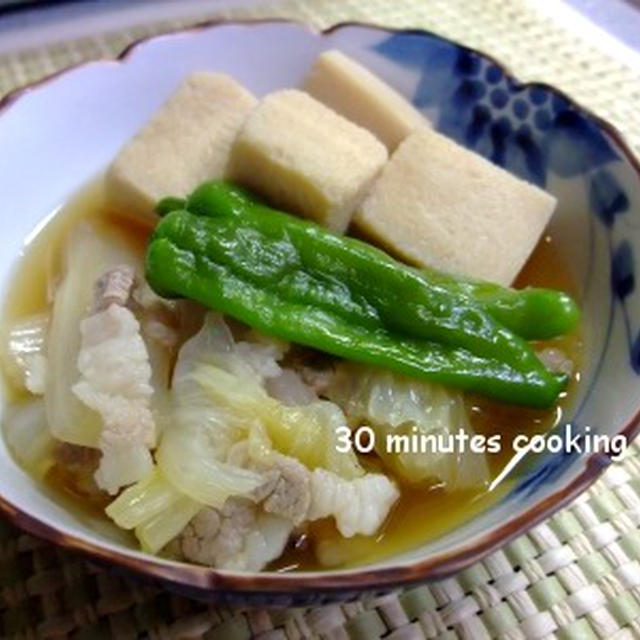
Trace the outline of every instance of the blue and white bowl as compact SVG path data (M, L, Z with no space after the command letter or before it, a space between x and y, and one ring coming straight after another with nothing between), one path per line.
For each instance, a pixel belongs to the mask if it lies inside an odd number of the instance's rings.
M315 57L326 48L338 48L364 63L407 97L429 117L438 129L512 172L546 188L560 200L552 230L579 283L586 322L586 363L574 415L567 416L576 429L632 438L638 430L640 403L640 292L636 285L636 256L640 256L640 167L617 131L550 86L518 83L497 61L429 33L414 31L395 32L349 24L318 34L296 24L269 22L252 24L212 24L138 43L117 60L88 63L11 94L2 101L0 117L0 191L3 205L0 283L5 291L26 237L82 185L104 169L121 145L147 120L189 71L207 69L228 72L259 96L276 89L298 85ZM382 590L414 581L439 578L458 571L517 536L584 491L611 461L607 454L545 454L523 467L513 491L466 524L409 552L362 568L321 572L241 574L176 563L145 555L101 534L50 499L32 479L14 463L0 439L0 507L13 521L31 532L100 559L172 583L191 595L230 602L283 605L317 602L349 597L365 590Z

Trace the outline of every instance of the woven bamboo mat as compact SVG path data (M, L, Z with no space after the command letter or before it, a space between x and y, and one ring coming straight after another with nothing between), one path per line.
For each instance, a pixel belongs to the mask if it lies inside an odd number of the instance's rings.
M572 640L640 638L640 447L632 445L621 462L611 467L592 489L562 511L501 550L451 579L347 604L295 610L247 610L209 606L172 595L147 582L92 565L83 558L22 533L0 519L0 637L100 638L104 637L205 638L212 640L321 638L328 640L416 640L425 638L518 640L528 638ZM305 21L320 28L342 21L354 20L389 26L426 28L491 54L508 64L522 80L543 80L557 86L616 125L640 154L640 73L603 53L598 46L563 28L539 11L536 0L314 0L286 0L257 7L229 10L204 17L285 17ZM182 26L185 21L155 24L0 57L0 94L82 60L114 56L134 39Z

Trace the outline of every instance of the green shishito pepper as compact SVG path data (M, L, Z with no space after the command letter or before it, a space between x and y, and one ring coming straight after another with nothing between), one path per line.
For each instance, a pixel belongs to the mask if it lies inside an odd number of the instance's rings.
M546 340L566 334L576 328L580 318L580 309L571 296L561 291L534 287L528 287L518 290L504 287L494 283L469 280L455 277L430 269L422 271L426 278L440 283L477 302L501 324L526 340Z
M146 266L148 283L162 296L191 298L236 318L264 332L340 356L487 395L506 402L539 407L551 406L567 382L566 376L555 376L542 365L529 344L498 321L474 296L452 284L406 266L364 242L334 234L313 223L265 207L242 190L221 182L210 182L199 187L186 202L187 211L164 205L163 212L170 211L156 228L148 249Z
M547 340L570 332L577 326L580 318L580 310L572 297L561 291L532 287L528 287L518 290L501 286L494 283L455 277L433 269L423 269L422 273L430 282L437 282L478 303L495 319L512 332L527 340ZM260 204L260 200L254 195L238 186L222 182L209 182L196 189L190 198L188 206L186 199L174 198L165 198L158 203L157 212L161 216L173 210L186 208L200 215L208 215L208 212L236 210L244 206Z

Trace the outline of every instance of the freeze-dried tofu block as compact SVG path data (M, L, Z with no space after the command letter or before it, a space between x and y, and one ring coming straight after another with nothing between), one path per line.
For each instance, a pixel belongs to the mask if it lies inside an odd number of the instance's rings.
M303 92L295 90L284 90L268 95L250 114L237 137L231 153L227 177L263 195L272 204L286 211L303 215L340 232L345 230L355 209L387 159L387 152L383 144L369 132L344 118Z
M184 196L206 179L221 178L227 163L230 149L240 127L251 109L257 104L257 100L245 89L229 76L217 73L197 72L190 75L167 102L120 152L108 170L107 181L114 203L125 212L152 217L156 202L167 195Z
M469 276L508 285L514 280L539 240L555 208L557 200L545 191L514 176L428 127L423 127L409 136L395 152L354 217L354 222L360 230L396 255L416 265L429 266L454 274Z
M303 85L303 89L317 99L349 119L372 132L386 145L389 151L393 151L406 136L418 127L427 124L426 119L400 94L366 68L351 58L336 50L323 52L315 61Z

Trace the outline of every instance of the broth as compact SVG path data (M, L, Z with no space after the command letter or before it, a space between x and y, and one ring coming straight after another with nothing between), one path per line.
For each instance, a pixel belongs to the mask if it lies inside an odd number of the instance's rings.
M486 508L509 489L514 481L507 477L492 492L483 488L476 491L446 491L440 488L402 486L401 496L381 529L375 536L346 539L340 537L334 525L327 521L313 523L291 543L282 556L267 568L284 572L295 569L316 570L323 568L316 558L316 551L334 566L348 567L383 559L390 555L409 550L454 528ZM83 219L91 220L98 232L115 234L143 254L151 229L131 222L107 207L103 182L99 180L85 189L47 223L29 243L11 284L3 311L3 323L9 323L47 309L49 305L49 292L59 272L65 237L72 225ZM580 331L548 343L562 349L575 364L571 383L556 407L543 411L500 405L481 398L468 398L472 426L478 434L500 434L503 445L500 453L488 454L492 479L498 477L512 457L511 441L514 435L544 433L559 422L571 403L580 375L582 341ZM561 289L577 297L577 289L566 264L552 237L546 236L542 240L517 280L516 286L533 285ZM103 505L85 501L82 495L76 495L64 470L54 467L44 479L47 489L60 495L65 506L73 504L81 515L95 517L97 511L107 521L100 509ZM9 386L9 402L21 402L28 396L27 392Z

